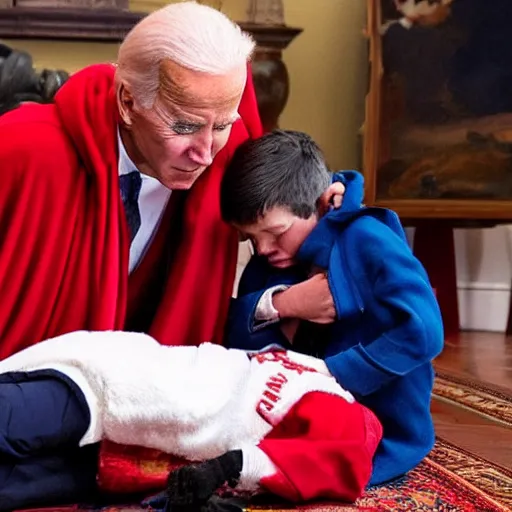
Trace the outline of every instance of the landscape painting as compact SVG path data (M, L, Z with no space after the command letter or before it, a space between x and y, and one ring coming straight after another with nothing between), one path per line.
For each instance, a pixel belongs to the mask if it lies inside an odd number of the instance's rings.
M512 0L381 0L382 81L377 178L377 199L484 199L506 200L512 198Z

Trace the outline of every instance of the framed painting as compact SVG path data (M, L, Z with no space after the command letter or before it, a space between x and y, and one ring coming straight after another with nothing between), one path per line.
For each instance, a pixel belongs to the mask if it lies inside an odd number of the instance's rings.
M496 222L512 220L512 30L512 1L505 0L368 0L369 80L363 136L363 165L366 182L366 203L392 208L403 218L485 219Z

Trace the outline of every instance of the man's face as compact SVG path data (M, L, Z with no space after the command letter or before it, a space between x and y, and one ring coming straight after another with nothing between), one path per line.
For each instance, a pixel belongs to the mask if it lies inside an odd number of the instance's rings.
M160 74L161 86L152 109L142 109L134 100L130 112L131 124L129 128L127 149L130 156L141 172L156 178L169 189L189 189L211 163L216 155L227 143L233 123L239 118L238 109L246 80L246 66L241 66L225 75L211 75L186 69L168 60L162 65Z
M296 264L295 257L302 244L318 222L318 216L314 214L306 220L292 214L287 208L275 207L266 212L256 223L242 226L235 225L242 235L251 240L258 254L267 258L269 264L277 268L286 268Z

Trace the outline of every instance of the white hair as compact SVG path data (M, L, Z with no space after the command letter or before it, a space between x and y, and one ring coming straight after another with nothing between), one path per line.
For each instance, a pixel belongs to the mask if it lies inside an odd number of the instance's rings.
M168 5L151 13L140 21L127 35L119 49L116 76L116 87L125 82L135 99L145 108L152 108L159 88L159 72L162 62L168 59L190 70L217 75L226 74L238 66L245 65L250 58L255 46L253 39L250 35L242 31L240 27L216 9L191 1Z

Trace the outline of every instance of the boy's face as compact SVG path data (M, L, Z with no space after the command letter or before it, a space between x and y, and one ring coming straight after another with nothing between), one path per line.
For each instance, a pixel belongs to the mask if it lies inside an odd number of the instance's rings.
M319 221L315 213L308 219L303 219L292 214L286 207L274 207L266 212L257 222L249 225L235 225L242 235L252 241L258 254L267 258L269 264L277 268L286 268L295 264L295 256L304 241Z

